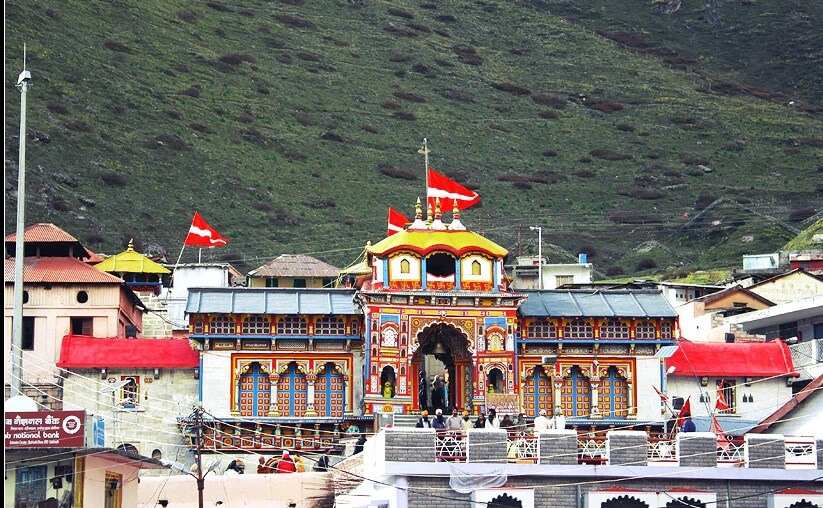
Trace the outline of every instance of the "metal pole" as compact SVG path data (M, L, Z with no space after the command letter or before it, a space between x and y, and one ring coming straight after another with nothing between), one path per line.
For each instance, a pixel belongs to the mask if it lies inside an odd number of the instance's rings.
M195 422L197 442L197 446L196 450L197 456L197 477L198 499L198 508L204 508L204 477L202 469L202 450L201 446L203 434L203 424L202 420L203 414L202 406L195 409Z
M542 257L542 226L530 226L530 230L535 231L533 230L538 230L538 289L542 290L543 286L542 282L543 278L542 267L543 262Z
M13 332L12 365L11 396L22 395L22 343L23 321L24 255L24 239L25 223L24 219L25 203L25 152L26 130L26 99L28 86L30 79L30 73L25 70L26 51L24 46L23 65L24 69L19 76L17 86L21 92L21 112L19 138L19 163L17 206L16 240L15 261L15 272L13 302Z

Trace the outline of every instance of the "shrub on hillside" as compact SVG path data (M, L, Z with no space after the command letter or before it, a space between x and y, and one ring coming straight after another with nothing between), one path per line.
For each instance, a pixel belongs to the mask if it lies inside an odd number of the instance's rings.
M249 124L253 122L254 118L251 112L246 111L237 116L237 121L240 121L238 122Z
M417 181L417 172L389 164L378 164L378 171L384 175L393 178L413 181Z
M224 4L215 2L206 2L206 5L214 10L218 11L219 12L232 12L232 9L228 6Z
M532 189L532 184L529 182L524 182L518 181L512 183L512 186L517 189L522 190L528 190Z
M302 125L307 126L312 126L317 125L318 122L314 119L305 115L300 114L296 114L298 115L295 115L295 120Z
M303 204L311 208L320 209L336 207L336 201L332 198L315 198L317 199L307 200L303 201Z
M62 114L60 115L68 114L69 112L68 108L63 104L51 102L47 104L47 109L51 112L57 114Z
M92 126L81 120L71 120L66 123L66 127L70 130L77 132L92 132Z
M194 11L186 10L184 11L178 11L177 14L178 18L188 23L194 23L197 19L197 15Z
M299 17L293 16L286 14L276 14L272 17L281 23L288 26L298 28L313 28L314 24L310 21Z
M380 106L381 107L385 109L395 110L399 110L403 107L398 103L394 101L388 100L381 103Z
M459 46L452 49L457 56L459 61L466 64L475 66L479 66L484 63L483 59L477 53L475 48L470 46Z
M552 107L556 109L562 109L566 107L567 101L565 98L559 95L553 94L540 93L532 95L532 99L535 103L543 105L547 105Z
M700 194L697 198L694 204L694 208L697 210L703 210L719 198L715 195L711 194Z
M366 124L361 126L361 129L364 131L375 134L379 134L379 130L375 127L371 125Z
M602 148L597 148L599 149L594 149L589 152L589 154L600 159L612 161L623 160L629 160L633 158L630 154L627 154L608 149Z
M65 200L62 196L55 196L51 198L50 203L53 209L58 211L65 212L70 211L72 208Z
M547 119L556 119L558 116L556 112L549 110L544 110L537 113L540 118Z
M396 111L392 114L395 118L408 121L412 121L416 120L416 116L412 113L403 111Z
M498 90L503 91L517 95L527 95L532 94L530 90L526 88L513 83L505 82L498 83L491 83L492 87Z
M610 113L618 111L624 109L624 105L618 102L603 100L594 100L584 103L588 108L600 111L606 113Z
M499 124L490 124L489 127L491 129L503 132L510 132L509 128L503 125Z
M398 17L409 19L414 19L414 14L399 8L391 7L387 9L388 14Z
M413 38L418 36L418 33L416 31L404 26L401 26L391 23L383 28L384 30L390 33L396 34L401 36Z
M699 157L685 156L687 157L682 158L682 163L685 165L706 165L711 164L709 160L705 158Z
M197 122L189 124L190 128L196 131L204 133L210 133L211 129L206 125L201 123L195 123Z
M121 175L114 172L108 171L100 174L100 179L108 185L117 187L121 187L126 186L127 182L125 178Z
M109 40L104 41L104 47L112 51L124 53L130 53L131 49L123 43L117 41Z
M655 200L664 198L667 194L663 190L651 187L641 187L633 190L632 195L635 199L650 200Z
M635 271L639 271L638 272L647 270L657 268L657 262L653 258L649 257L645 257L638 260L638 261L635 267Z
M430 28L424 24L415 22L410 22L406 24L408 27L413 29L424 33L427 33L432 32Z
M218 60L224 63L231 65L238 65L244 62L254 63L256 61L255 57L249 54L241 53L230 53L219 56Z
M321 135L321 139L338 142L345 142L345 138L342 136L338 134L333 132L328 131Z
M788 220L792 222L801 222L815 215L816 211L815 207L810 206L810 207L799 208L793 210L789 213Z
M577 176L581 178L593 178L597 176L596 172L593 171L588 169L583 169L575 172L573 173Z
M544 151L540 154L546 157L557 157L558 153L554 150L548 150Z
M618 276L624 274L625 272L623 268L619 266L611 266L613 267L609 267L606 271L606 275L610 277Z
M305 161L308 157L304 154L296 150L291 149L284 151L284 156L290 159L297 161Z
M436 28L432 30L436 34L446 38L450 38L451 37L449 32L443 29L439 28Z
M457 18L455 16L448 14L444 14L446 15L437 15L435 19L442 22L447 23L453 23L457 22Z
M454 67L454 64L450 61L439 58L434 58L433 60L438 66L445 67Z
M823 147L823 137L804 137L800 139L800 144L806 146L819 147Z
M619 124L616 126L617 130L625 132L633 132L635 131L635 127L631 125L627 124Z
M319 55L309 52L303 51L299 51L296 55L300 60L312 62L319 62L321 59Z
M269 221L272 225L279 226L291 226L300 224L300 219L284 208L278 206L269 217Z
M200 97L201 93L200 88L198 85L193 85L182 92L182 93L191 97L196 98Z
M389 61L393 62L397 62L400 63L409 61L412 57L408 55L401 53L395 53L389 57Z
M419 103L426 102L426 99L423 97L410 92L401 91L393 92L393 96L405 100L412 102Z

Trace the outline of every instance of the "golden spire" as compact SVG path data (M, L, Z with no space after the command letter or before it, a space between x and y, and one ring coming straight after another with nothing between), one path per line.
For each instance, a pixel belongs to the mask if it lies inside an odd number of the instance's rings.
M421 200L419 196L418 196L415 208L415 220L422 219L422 211Z
M433 219L433 212L432 207L430 202L428 203L427 204L427 219L426 221L427 225L430 225Z
M128 243L127 251L131 251L135 250L132 248L134 247L133 242L133 238L131 238Z
M453 218L457 220L460 220L460 211L457 205L457 200L454 201L453 214Z

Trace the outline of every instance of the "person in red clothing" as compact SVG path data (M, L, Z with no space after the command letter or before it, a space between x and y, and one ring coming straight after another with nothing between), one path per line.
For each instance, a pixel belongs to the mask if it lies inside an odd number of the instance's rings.
M284 449L281 460L277 464L276 468L275 473L292 473L296 472L296 465L294 461L287 450Z

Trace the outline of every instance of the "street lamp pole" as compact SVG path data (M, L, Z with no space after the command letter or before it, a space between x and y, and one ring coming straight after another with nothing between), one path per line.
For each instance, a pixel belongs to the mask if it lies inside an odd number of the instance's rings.
M24 250L24 237L25 223L24 219L25 203L25 152L26 130L26 96L31 75L29 71L25 70L26 51L24 46L23 65L24 69L19 75L17 85L21 92L21 112L19 138L19 145L17 209L15 264L15 273L13 299L12 373L11 388L11 396L22 395L22 346L23 324Z
M530 230L535 231L533 230L538 230L538 289L542 291L543 285L542 283L543 279L542 266L543 262L542 255L542 227L538 226L530 226Z

